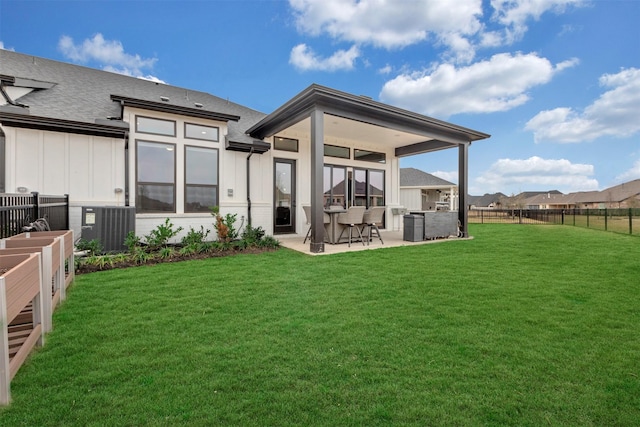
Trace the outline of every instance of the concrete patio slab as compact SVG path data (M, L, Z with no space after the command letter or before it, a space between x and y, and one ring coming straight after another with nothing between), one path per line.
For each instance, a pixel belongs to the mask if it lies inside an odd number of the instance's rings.
M298 234L287 234L274 236L282 246L300 252L310 255L329 255L339 253L381 249L395 247L420 245L441 243L453 241L470 240L474 237L462 238L453 237L447 238L421 241L417 242L403 241L403 231L387 231L381 230L381 234L384 244L378 239L374 237L373 241L368 245L363 245L362 242L352 242L350 247L346 243L333 244L325 243L325 252L319 253L311 253L309 240L304 244L304 235Z

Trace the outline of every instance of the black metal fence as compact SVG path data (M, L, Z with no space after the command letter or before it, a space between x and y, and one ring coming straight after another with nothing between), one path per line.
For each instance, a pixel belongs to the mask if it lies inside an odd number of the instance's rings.
M468 213L469 223L504 223L527 224L547 224L570 225L628 234L640 235L640 208L626 208L622 209L543 209L538 210L522 209L470 209Z
M0 238L9 237L21 233L24 226L28 225L38 219L45 218L51 230L69 230L69 199L68 195L59 196L49 195L41 195L36 192L29 194L0 194Z

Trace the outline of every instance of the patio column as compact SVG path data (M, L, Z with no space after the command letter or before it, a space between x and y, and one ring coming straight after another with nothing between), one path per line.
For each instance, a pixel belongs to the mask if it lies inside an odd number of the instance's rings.
M459 191L459 199L458 218L461 224L462 237L468 237L468 192L467 188L468 182L468 151L469 143L463 143L458 145L459 151L459 164L458 169L459 177L458 181Z
M323 200L323 169L324 147L324 111L315 107L312 111L310 117L311 124L310 137L311 159L311 229L310 252L315 253L319 253L324 252L324 223Z

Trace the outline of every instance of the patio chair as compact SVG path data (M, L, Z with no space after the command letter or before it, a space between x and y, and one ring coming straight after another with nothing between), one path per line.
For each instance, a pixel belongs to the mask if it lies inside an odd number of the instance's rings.
M311 232L311 206L303 206L303 210L305 214L306 218L306 222L309 227L304 239L303 244L307 242L305 241L310 238ZM323 222L325 226L330 223L330 217L327 213L323 213Z
M343 228L337 241L339 242L342 237L342 235L347 228L349 231L348 240L348 244L350 248L350 246L352 239L352 230L355 228L364 246L364 240L361 233L360 228L363 224L363 220L365 208L364 206L353 206L348 209L346 213L342 213L338 214L337 219L337 223L346 227Z
M363 223L362 232L367 227L367 242L370 243L374 234L379 238L382 244L384 244L383 240L381 236L380 231L377 224L382 222L384 214L386 210L386 206L375 206L377 207L372 207L365 211L363 218Z

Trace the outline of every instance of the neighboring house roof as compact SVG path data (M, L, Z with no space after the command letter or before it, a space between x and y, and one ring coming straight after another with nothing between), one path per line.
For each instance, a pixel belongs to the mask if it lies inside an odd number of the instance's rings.
M522 192L512 198L516 199L525 200L529 198L541 195L543 196L548 195L560 195L564 194L557 190L551 190L549 191L532 191Z
M635 180L631 181L606 189L601 192L605 198L605 199L601 201L621 202L635 196L640 196L640 179Z
M57 120L59 124L71 126L72 122L117 127L116 119L121 117L121 103L153 110L173 112L188 116L228 121L228 140L251 143L255 140L245 135L245 130L264 118L265 114L207 93L109 72L0 49L0 74L7 85L23 87L27 93L12 101L28 106L28 108L10 105L0 106L0 119L4 121L19 120L37 122L37 116Z
M485 193L483 196L469 196L468 204L478 207L488 207L492 204L495 204L506 198L506 195L500 192L492 194Z
M457 186L455 184L431 174L414 168L400 168L400 187L448 187Z
M574 192L575 193L564 194L557 192L541 193L525 199L524 204L528 206L553 205L575 205L583 203L607 203L611 202L616 203L622 202L630 198L640 196L640 179L628 182L600 191Z

